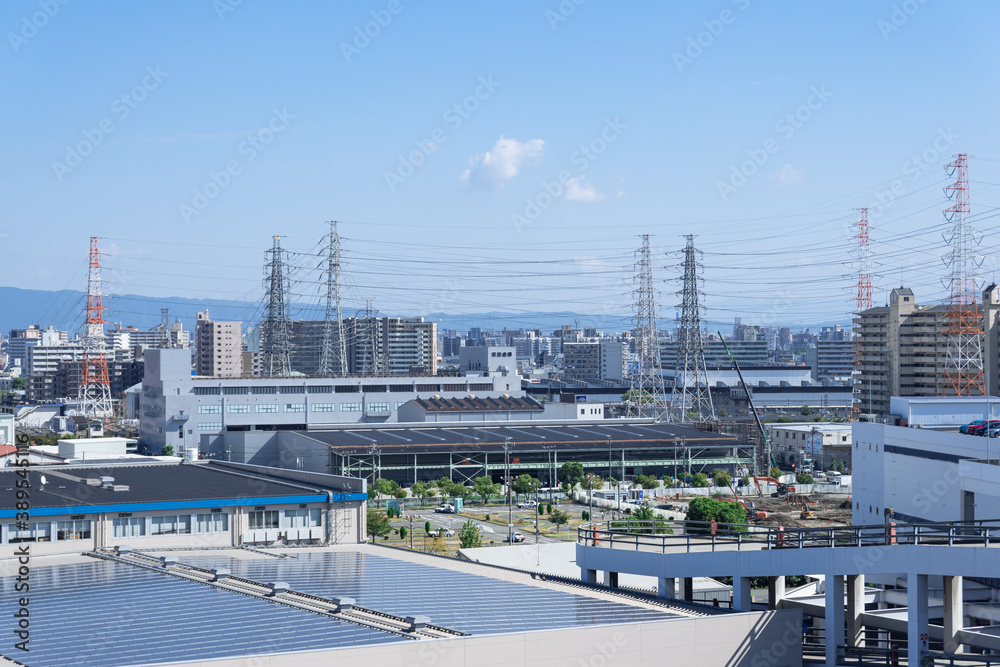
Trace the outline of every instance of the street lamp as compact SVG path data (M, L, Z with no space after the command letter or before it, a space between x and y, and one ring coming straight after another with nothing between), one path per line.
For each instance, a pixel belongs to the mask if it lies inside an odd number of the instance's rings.
M504 441L503 447L505 458L506 476L505 480L507 485L508 515L508 545L513 546L513 533L511 493L512 479L510 469L510 453L513 447L513 439L507 436Z

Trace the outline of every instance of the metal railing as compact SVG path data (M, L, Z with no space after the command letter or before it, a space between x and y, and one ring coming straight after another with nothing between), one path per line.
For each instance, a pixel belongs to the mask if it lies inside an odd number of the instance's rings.
M895 524L872 526L835 526L815 528L787 529L737 524L715 524L714 529L710 523L689 521L684 522L684 532L679 534L663 534L664 530L672 528L669 524L647 520L620 519L583 524L578 529L577 543L585 546L679 553L708 552L720 550L732 551L791 548L892 546L905 545L973 546L1000 547L1000 522Z

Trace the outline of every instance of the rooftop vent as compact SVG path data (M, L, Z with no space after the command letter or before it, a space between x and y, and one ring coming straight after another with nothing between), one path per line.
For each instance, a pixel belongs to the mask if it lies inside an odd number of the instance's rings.
M109 487L115 492L128 492L130 489L129 485L114 484Z

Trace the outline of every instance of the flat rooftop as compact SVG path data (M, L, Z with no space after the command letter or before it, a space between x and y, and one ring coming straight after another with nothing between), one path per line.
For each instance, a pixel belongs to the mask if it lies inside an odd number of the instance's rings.
M31 652L14 651L11 642L0 648L0 654L32 667L83 664L95 666L144 665L358 647L412 640L396 634L282 604L276 600L249 596L132 564L78 555L33 558L31 573ZM320 598L352 597L358 606L402 617L424 614L435 625L469 635L489 635L689 618L685 613L600 590L535 581L528 575L451 559L369 545L273 551L282 558L246 550L169 551L184 566L231 569L232 576L253 582L286 582L291 590ZM15 564L0 563L0 614L10 619L17 608Z

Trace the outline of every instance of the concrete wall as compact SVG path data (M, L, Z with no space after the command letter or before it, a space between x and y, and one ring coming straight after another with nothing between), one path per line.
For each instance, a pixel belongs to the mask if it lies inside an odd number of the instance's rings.
M776 612L736 614L645 623L587 627L489 636L478 636L430 641L407 641L378 646L255 657L250 662L261 667L346 667L350 665L433 665L437 667L477 666L602 667L674 664L692 667L758 667L789 667L801 665L801 610L784 610ZM236 659L206 660L196 663L204 667L246 667L247 657Z

